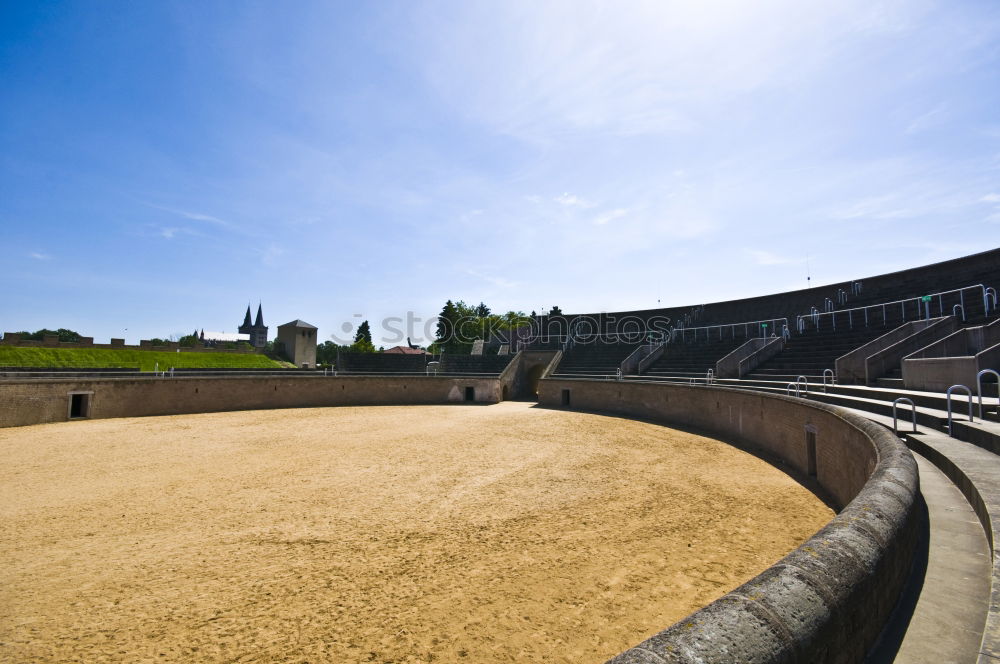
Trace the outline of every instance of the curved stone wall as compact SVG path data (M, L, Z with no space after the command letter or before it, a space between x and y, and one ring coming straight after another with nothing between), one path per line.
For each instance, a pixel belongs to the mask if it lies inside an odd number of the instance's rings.
M702 663L861 662L893 608L908 574L919 523L916 512L918 479L915 461L900 441L873 423L830 406L801 400L725 388L542 378L538 390L541 404L613 413L706 430L730 441L758 448L804 474L812 474L841 510L829 524L795 551L746 584L612 660L616 664ZM88 395L89 417L121 417L267 408L351 405L443 403L467 400L494 402L501 398L498 378L391 377L241 378L194 378L0 381L0 427L68 420L73 393Z
M501 400L501 386L498 377L372 376L258 376L208 377L67 379L36 379L0 381L0 428L70 420L71 393L87 394L87 417L102 418L168 415L257 409L363 405L430 404L468 401L492 403Z
M865 419L833 407L797 399L715 387L545 379L540 388L540 402L545 405L606 412L706 430L731 441L757 448L804 474L813 474L841 509L836 517L812 538L766 571L718 600L611 660L613 664L835 662L862 662L894 608L909 571L919 523L917 510L919 485L916 464L904 445L887 431Z

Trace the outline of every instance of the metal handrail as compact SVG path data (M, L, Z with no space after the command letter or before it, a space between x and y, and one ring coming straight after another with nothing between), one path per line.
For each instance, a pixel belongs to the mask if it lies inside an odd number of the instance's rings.
M909 404L911 408L912 428L913 433L917 433L916 415L916 411L914 403L911 399L904 397L899 397L894 400L892 405L893 421L893 430L898 436L897 417L897 405L901 403L905 403Z
M970 389L966 386L960 384L956 384L948 388L946 392L947 412L947 425L949 435L953 436L952 417L952 392L957 388L965 391L968 396L968 409L969 423L974 422L972 404L972 394Z
M710 330L718 328L719 332L719 340L723 339L723 328L730 327L732 338L735 338L735 329L739 326L743 325L745 338L750 338L750 326L755 326L758 330L763 328L765 331L759 336L766 337L766 327L771 327L772 331L778 329L779 322L786 328L788 324L788 317L777 317L777 318L717 324L697 327L691 327L675 328L671 330L670 338L672 339L680 333L682 343L686 341L686 334L689 330L693 332L695 341L697 341L699 331L705 330L705 340L710 339Z
M984 300L986 296L991 296L993 303L993 308L996 309L997 307L997 301L998 297L996 289L993 287L987 287L984 292ZM988 306L986 312L988 316Z
M836 379L834 371L828 368L823 370L823 392L826 393L827 391L826 387L827 385L826 380L828 372L830 376L830 382L831 386L835 385L835 381Z
M825 298L824 302L824 306L825 312L833 312L835 309L835 305L834 301L830 298Z
M956 310L961 310L961 317L963 322L967 321L965 313L964 308L961 304L957 304L953 306L953 311L952 315L957 316Z
M809 392L809 387L808 378L803 375L799 375L796 379L796 385L800 384L800 383L804 385L803 393L808 394Z
M714 370L710 368L706 373L706 384L714 384L715 381Z
M985 369L978 372L976 378L978 399L979 411L979 415L980 419L985 421L983 415L983 404L982 381L982 377L987 374L992 374L997 378L998 384L998 408L1000 408L1000 373L992 369Z
M886 317L886 307L899 304L901 308L901 317L906 320L906 304L912 302L917 304L918 317L921 310L922 297L911 297L905 299L841 310L819 312L815 307L811 307L809 314L801 314L797 316L797 320L802 320L811 316L814 327L819 330L819 320L821 316L834 316L834 325L836 315L847 313L850 321L849 326L854 327L851 312L858 311L864 311L866 326L868 322L867 313L869 309L881 308L883 313L883 321ZM955 293L959 295L962 308L964 314L964 291L974 289L980 289L983 299L985 313L988 315L990 310L990 298L994 300L994 310L996 306L995 289L985 287L982 283L955 289L931 293L929 297L938 297L940 315L944 315L943 310L943 296ZM827 302L831 301L827 297Z
M793 387L794 389L794 396L798 397L800 396L799 391L799 386L798 382L790 382L786 387L786 396L791 396Z

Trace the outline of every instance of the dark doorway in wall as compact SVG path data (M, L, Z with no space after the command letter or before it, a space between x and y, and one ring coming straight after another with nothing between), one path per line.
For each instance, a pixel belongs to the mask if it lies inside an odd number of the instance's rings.
M506 384L502 388L502 398L501 400L505 401L509 399L509 388Z
M561 406L570 406L570 389L563 389L561 392Z
M817 477L816 441L816 430L807 428L806 433L807 470L809 477Z
M538 396L539 382L545 369L545 364L538 364L528 369L525 375L522 398L537 400Z
M471 386L467 386L465 389L465 401L470 402L475 401L475 388Z
M69 419L80 418L84 418L89 417L89 394L81 393L70 393Z

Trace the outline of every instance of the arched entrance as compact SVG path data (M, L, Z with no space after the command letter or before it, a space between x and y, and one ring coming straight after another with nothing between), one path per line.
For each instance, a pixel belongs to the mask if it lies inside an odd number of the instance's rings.
M529 368L525 375L523 398L537 400L538 398L538 388L540 379L547 365L543 364L538 364Z

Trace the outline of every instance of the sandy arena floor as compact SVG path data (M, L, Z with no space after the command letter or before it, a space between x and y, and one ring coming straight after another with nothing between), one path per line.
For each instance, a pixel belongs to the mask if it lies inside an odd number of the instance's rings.
M213 662L602 662L747 580L791 550L833 517L830 509L781 471L721 442L648 424L508 402L491 406L389 407L281 410L61 423L0 431L0 662L204 661Z

